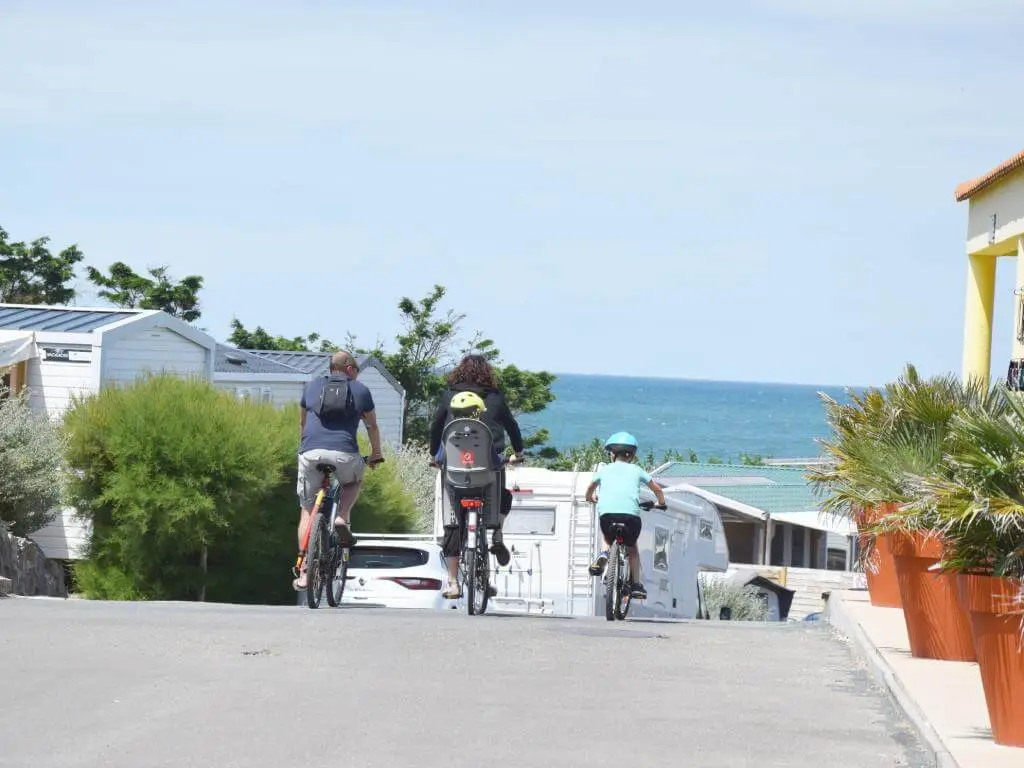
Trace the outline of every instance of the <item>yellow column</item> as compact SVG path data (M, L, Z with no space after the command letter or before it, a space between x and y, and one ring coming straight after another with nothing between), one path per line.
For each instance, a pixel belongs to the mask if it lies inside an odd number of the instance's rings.
M1016 262L1016 275L1014 297L1014 311L1012 323L1013 328L1012 351L1013 349L1012 359L1017 360L1024 359L1024 344L1019 337L1020 330L1021 306L1024 301L1024 237L1019 237L1017 243Z
M988 382L991 364L992 327L996 269L996 257L973 254L969 256L964 326L963 369L963 378L976 377Z

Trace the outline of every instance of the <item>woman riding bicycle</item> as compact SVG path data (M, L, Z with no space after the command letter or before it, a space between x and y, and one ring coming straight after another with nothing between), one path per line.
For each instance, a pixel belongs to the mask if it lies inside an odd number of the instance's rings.
M648 596L640 578L639 553L636 544L642 529L642 524L639 491L642 486L647 486L656 496L659 506L664 507L666 502L661 487L654 482L650 475L634 462L638 448L637 438L626 432L616 432L605 441L604 449L610 453L613 462L597 470L586 492L586 500L591 503L597 502L597 511L605 544L605 548L590 567L591 575L597 576L602 573L609 557L614 525L620 523L625 526L624 543L628 548L632 597L643 600ZM594 497L600 487L599 498Z
M515 455L509 460L511 464L521 459L524 449L521 431L505 399L492 366L482 355L469 354L447 376L448 387L439 399L431 428L429 449L431 457L437 457L442 449L441 442L444 429L447 423L460 414L453 413L453 398L462 393L477 395L483 402L484 410L476 416L489 427L495 450L499 455L504 453L506 431ZM503 541L501 527L511 509L512 496L506 489L505 471L503 465L495 478L502 490L499 528L494 531L491 551L501 566L508 565L511 556ZM460 529L456 527L454 535L445 536L444 550L449 572L449 586L445 593L446 597L458 597L460 593L457 574L461 550ZM469 397L456 400L456 407L465 399L467 405L476 401Z

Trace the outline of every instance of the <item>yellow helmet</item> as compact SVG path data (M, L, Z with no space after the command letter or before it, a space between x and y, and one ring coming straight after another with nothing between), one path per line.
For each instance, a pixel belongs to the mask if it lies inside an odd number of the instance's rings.
M486 409L484 401L478 394L470 391L455 393L450 402L450 409L454 417L459 418L478 418Z

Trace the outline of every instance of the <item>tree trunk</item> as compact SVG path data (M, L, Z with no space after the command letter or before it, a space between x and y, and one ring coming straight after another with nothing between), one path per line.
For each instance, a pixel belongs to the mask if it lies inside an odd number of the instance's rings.
M208 551L207 546L204 542L202 546L200 558L200 566L202 574L202 581L199 592L198 601L203 602L205 601L207 567L207 559Z

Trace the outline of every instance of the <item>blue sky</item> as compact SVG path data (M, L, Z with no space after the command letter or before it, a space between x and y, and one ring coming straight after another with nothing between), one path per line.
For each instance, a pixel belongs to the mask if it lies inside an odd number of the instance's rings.
M315 331L340 341L349 330L366 342L399 331L396 300L445 284L451 307L467 313L466 330L483 329L516 364L555 371L834 384L884 383L911 360L926 374L960 369L964 293L966 205L953 202L953 188L1024 148L1023 55L1006 35L1024 19L1019 0L740 1L698 5L676 2L183 2L146 10L141 3L36 3L5 0L0 9L0 223L16 240L50 235L56 248L77 241L91 264L169 265L174 275L205 275L203 326L223 340L232 317L290 336ZM1002 376L1010 349L1013 261L1001 265L993 368ZM97 304L87 287L78 303Z

